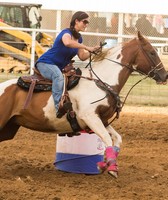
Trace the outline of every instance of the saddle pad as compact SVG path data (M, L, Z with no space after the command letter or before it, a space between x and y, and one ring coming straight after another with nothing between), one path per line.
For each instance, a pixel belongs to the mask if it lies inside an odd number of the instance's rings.
M33 76L29 76L25 77L27 76L19 77L19 78L17 82L18 85L22 88L26 90L29 90L30 86L31 86L32 80L37 80L33 90L34 92L47 91L51 91L52 89L52 82L48 81L45 81L44 77L43 79L42 79L37 76L31 75ZM78 83L80 79L80 77L71 76L69 77L68 78L67 90L69 90L76 86ZM78 67L76 70L76 74L79 75L83 74L82 73L80 69Z
M50 84L46 84L42 83L44 84L36 83L34 88L34 92L47 91L51 91L52 89L52 85ZM26 90L29 90L31 83L30 82L26 82L21 78L23 77L19 77L18 81L17 82L18 85L22 88Z

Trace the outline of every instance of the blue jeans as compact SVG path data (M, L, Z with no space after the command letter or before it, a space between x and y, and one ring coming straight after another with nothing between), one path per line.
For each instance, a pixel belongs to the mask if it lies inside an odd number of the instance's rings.
M39 63L36 64L37 69L38 69L43 77L48 79L51 80L52 80L52 92L55 106L56 110L57 111L58 111L59 105L60 100L63 92L64 82L63 74L62 73L60 69L55 65L44 63L39 62Z

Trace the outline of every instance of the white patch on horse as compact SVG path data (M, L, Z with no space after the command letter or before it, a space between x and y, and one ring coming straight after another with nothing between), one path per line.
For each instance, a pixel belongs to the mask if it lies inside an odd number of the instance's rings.
M55 120L56 116L56 110L54 104L53 96L51 95L47 102L47 105L43 108L44 114L44 116L50 120Z
M102 71L102 66L101 62L97 63L95 63L96 67L95 66L96 74L101 77L101 80L111 85L112 86L118 85L119 83L119 76L120 72L123 68L120 64L123 56L121 55L119 59L117 59L118 55L121 54L121 45L119 45L118 48L113 48L108 52L107 56L105 56L107 59L104 59L103 62L104 67L104 71ZM113 73L112 72L111 76L108 75L107 77L107 72L108 70L111 71L111 68ZM108 55L110 55L110 59L108 60ZM98 69L100 65L100 73ZM113 64L111 65L110 66L110 61ZM103 76L104 78L104 79L102 78ZM116 61L117 63L115 63Z
M132 66L135 71L137 69L137 65L134 65Z
M13 84L16 84L18 79L10 79L12 80L8 80L2 83L0 83L0 97L2 95L7 87Z
M61 118L56 118L56 111L54 103L53 96L51 95L48 100L47 103L47 104L43 109L45 118L47 118L48 119L51 126L51 127L55 129L57 133L62 133L63 131L68 132L72 131L71 130L70 123L69 125L68 121L65 121L66 115L65 115Z

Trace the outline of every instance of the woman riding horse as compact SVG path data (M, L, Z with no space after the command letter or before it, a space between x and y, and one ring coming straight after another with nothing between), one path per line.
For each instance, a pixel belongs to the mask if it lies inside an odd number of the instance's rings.
M117 162L116 160L119 152L122 141L121 136L112 128L111 120L120 107L121 100L120 102L119 94L127 80L133 71L137 72L155 80L158 83L163 83L167 82L167 73L156 51L145 37L144 38L138 31L138 36L125 43L119 45L104 52L98 56L99 60L95 57L94 62L91 61L87 68L81 69L82 75L77 86L69 91L69 96L76 114L77 120L81 130L91 129L96 134L100 137L106 146L104 162L98 163L98 167L103 171L107 170L111 174L116 178L118 173ZM44 91L33 94L31 101L26 109L22 109L28 92L17 85L17 79L4 82L0 84L0 141L8 140L14 137L19 127L22 126L34 130L46 132L53 132L58 134L63 133L68 133L73 131L65 115L61 119L55 118L55 108L52 93L51 91ZM83 23L77 20L76 23Z
M37 68L43 76L44 77L50 80L52 80L52 93L56 110L56 117L61 118L63 114L62 114L60 105L59 103L63 92L64 80L62 73L62 71L66 65L70 64L70 63L73 57L77 55L83 61L89 58L90 54L89 51L92 52L98 49L100 47L98 46L94 47L90 47L83 44L82 42L83 40L81 34L78 32L83 31L85 31L86 28L89 23L88 18L89 17L87 13L81 11L77 11L72 17L70 24L70 28L67 28L61 31L59 35L57 36L53 46L38 59L36 65Z

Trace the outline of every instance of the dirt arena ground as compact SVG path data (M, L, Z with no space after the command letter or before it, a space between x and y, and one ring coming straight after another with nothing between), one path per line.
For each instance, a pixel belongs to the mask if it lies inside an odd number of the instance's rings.
M168 199L168 108L139 108L125 107L122 112L119 119L112 124L116 130L122 135L123 143L118 159L119 171L119 175L118 179L114 179L107 173L96 175L74 174L55 170L53 163L55 158L55 146L56 136L44 133L32 131L21 127L14 140L3 142L0 145L0 200L114 200L164 200Z

